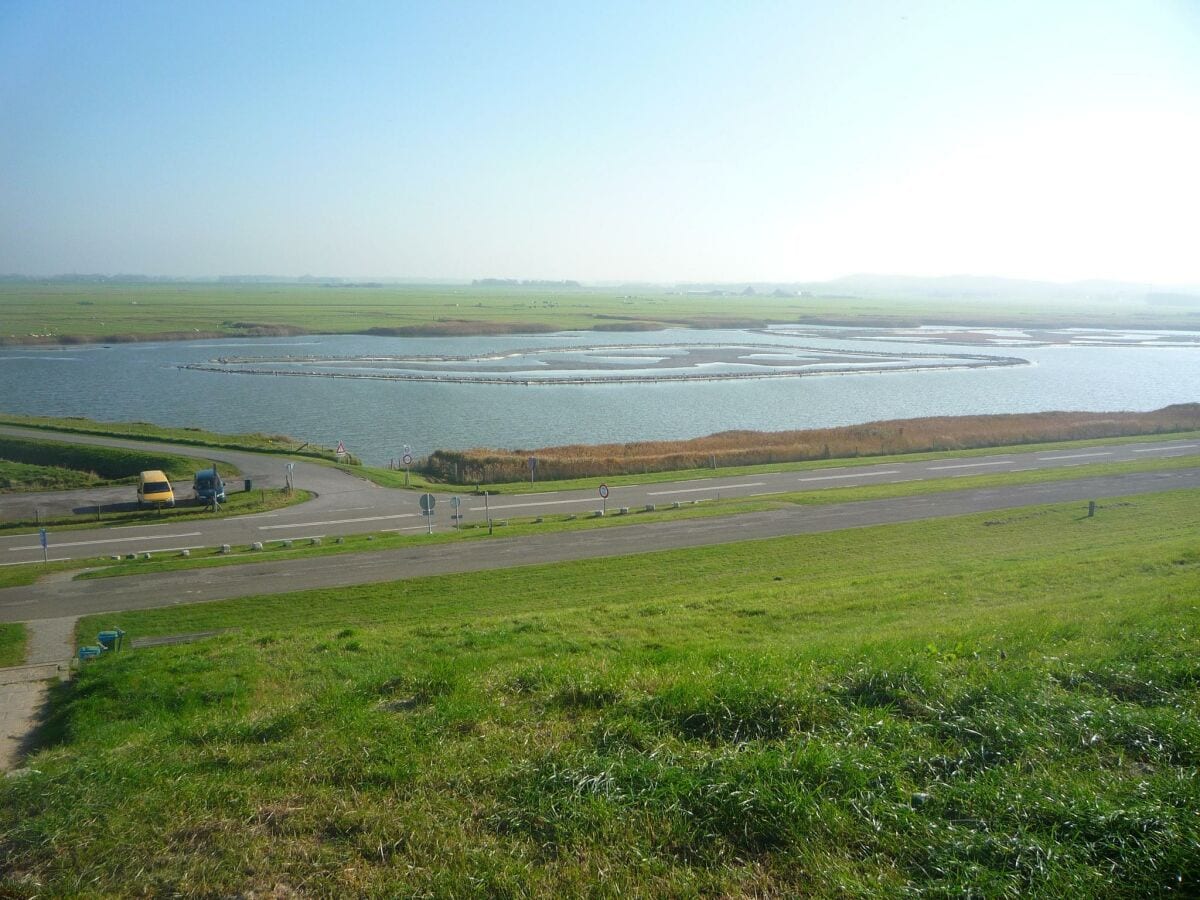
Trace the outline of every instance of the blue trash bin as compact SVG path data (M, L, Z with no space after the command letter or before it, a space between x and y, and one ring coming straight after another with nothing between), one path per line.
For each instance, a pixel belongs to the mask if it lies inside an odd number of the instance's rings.
M124 632L119 629L113 630L103 631L98 634L98 643L106 650L120 649L120 645Z
M78 656L81 661L97 658L102 654L104 648L96 646L85 646L79 648Z

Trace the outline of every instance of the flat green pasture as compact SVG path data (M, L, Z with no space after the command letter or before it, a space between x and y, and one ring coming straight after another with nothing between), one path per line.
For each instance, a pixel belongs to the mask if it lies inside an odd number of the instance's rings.
M676 326L753 325L770 321L905 326L931 322L947 324L1155 328L1196 326L1186 311L1133 303L1081 304L1025 303L999 305L957 298L884 300L834 296L705 296L648 288L477 287L462 285L422 285L361 288L308 285L128 284L0 284L0 342L117 341L160 335L177 338L271 333L271 329L323 333L357 333L372 329L451 329L463 323L486 324L501 330L527 325L542 329L638 329Z
M1200 600L1200 491L1183 491L1110 502L1100 518L1080 518L1076 506L1050 506L896 526L92 617L79 623L81 637L117 624L134 637L223 630L199 643L126 652L87 665L75 682L61 687L28 774L0 781L0 887L15 894L310 894L326 896L809 895L1145 896L1200 891Z

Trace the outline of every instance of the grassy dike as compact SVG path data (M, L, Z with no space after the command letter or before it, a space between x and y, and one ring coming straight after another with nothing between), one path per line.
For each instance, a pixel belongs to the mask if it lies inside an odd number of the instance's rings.
M175 428L142 422L108 422L79 417L44 417L0 412L0 424L58 432L73 433L206 447L297 455L333 461L337 459L333 449L323 447L285 435L254 433L225 434L192 427Z
M16 893L414 895L638 894L877 895L917 892L1020 896L1192 895L1200 889L1200 606L1200 491L1184 491L1106 502L1103 515L1087 520L1071 505L643 555L93 617L79 623L82 636L117 623L135 636L229 629L196 644L128 652L101 660L56 693L42 748L23 777L0 781L0 889Z

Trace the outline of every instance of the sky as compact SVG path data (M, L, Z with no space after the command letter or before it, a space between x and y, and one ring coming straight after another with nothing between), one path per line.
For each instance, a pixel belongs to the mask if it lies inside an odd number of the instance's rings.
M1196 0L1017 0L765 2L345 2L331 3L0 0L0 274L129 273L184 276L250 274L468 279L482 277L652 281L805 281L863 272L921 275L975 274L1065 281L1091 278L1200 285L1200 2Z

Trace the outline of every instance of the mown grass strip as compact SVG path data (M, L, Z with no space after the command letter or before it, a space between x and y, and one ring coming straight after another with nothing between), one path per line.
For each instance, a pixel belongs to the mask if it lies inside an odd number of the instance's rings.
M0 667L18 666L23 664L25 656L26 634L26 626L21 623L0 623Z

